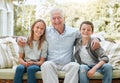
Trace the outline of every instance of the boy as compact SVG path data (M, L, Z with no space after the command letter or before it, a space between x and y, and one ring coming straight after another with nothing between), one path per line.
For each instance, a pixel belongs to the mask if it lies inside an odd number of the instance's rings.
M100 47L97 49L93 50L91 46L92 46L91 43L91 42L93 39L92 40L91 36L93 32L94 28L93 24L89 21L84 21L80 26L80 32L82 37L81 39L77 39L76 41L75 50L75 55L74 55L77 61L80 65L79 75L80 77L80 83L89 83L89 77L92 77L96 71L102 74L103 74L103 78L102 83L112 83L112 66L106 62L110 61L109 60L109 59L105 54L104 50Z

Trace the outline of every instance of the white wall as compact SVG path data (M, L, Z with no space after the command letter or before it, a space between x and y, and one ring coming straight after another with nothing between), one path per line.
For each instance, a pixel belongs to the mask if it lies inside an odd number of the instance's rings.
M0 36L12 36L14 34L13 21L13 0L0 0Z

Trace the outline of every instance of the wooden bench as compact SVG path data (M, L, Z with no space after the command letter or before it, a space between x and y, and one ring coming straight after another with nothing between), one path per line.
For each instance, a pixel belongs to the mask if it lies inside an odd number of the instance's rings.
M13 83L14 75L15 74L15 70L11 69L0 69L0 83ZM90 83L102 83L102 75L96 72L92 78L90 78ZM112 83L120 83L120 70L113 70L113 76ZM58 74L59 79L59 83L63 83L65 74L65 72L61 71L59 71ZM37 83L43 83L42 80L41 75L41 71L39 71L36 73ZM27 83L27 74L25 73L23 77L23 83Z

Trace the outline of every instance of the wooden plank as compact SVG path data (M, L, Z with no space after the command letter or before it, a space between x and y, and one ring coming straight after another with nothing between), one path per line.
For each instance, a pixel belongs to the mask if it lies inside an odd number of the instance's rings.
M100 79L94 79L90 80L90 83L102 83L102 80ZM0 83L13 83L13 80L10 80L0 79ZM120 83L120 79L114 79L113 78L112 83ZM41 79L36 81L38 82L36 83L43 83ZM63 83L64 79L60 79L59 82L59 83ZM24 80L23 83L27 83L27 80Z

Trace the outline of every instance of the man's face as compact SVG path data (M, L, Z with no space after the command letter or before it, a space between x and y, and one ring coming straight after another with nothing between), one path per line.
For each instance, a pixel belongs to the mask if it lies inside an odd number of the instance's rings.
M53 27L57 29L57 28L61 28L62 27L63 29L64 23L64 18L61 14L60 12L56 11L52 13L51 21L53 26Z

